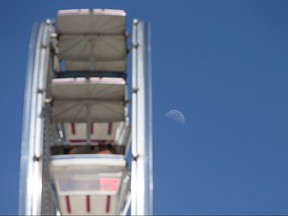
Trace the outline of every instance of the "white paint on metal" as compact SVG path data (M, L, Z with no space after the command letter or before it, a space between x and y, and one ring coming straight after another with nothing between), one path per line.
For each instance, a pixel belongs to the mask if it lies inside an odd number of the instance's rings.
M45 98L46 79L47 73L47 67L49 52L49 35L50 23L42 23L37 33L35 32L37 38L35 42L35 48L30 52L34 52L28 58L32 58L33 64L28 67L27 76L25 97L26 99L24 113L25 119L23 123L22 140L21 167L20 189L19 204L19 215L41 215L42 178L42 164L43 138L43 124L42 111Z
M134 19L133 28L133 54L132 67L133 71L132 84L133 93L132 98L132 154L134 158L132 162L132 174L131 197L131 215L152 215L152 192L153 188L152 157L152 103L150 66L150 30L148 24Z

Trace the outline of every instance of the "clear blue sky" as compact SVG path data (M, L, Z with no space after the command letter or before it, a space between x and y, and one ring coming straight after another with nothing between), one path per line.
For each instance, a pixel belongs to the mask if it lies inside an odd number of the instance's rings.
M19 168L24 91L27 57L30 34L33 23L42 21L48 18L54 18L58 9L89 8L114 8L127 10L129 22L134 18L150 21L152 25L154 140L154 214L161 214L288 214L288 103L287 99L288 87L288 1L217 1L167 0L63 0L59 1L43 0L1 0L0 24L1 28L1 78L0 93L1 103L0 110L2 122L0 126L2 146L0 155L1 169L0 187L1 191L0 201L1 205L0 214L16 214L18 207L18 196ZM165 113L171 109L182 110L186 118L186 124L180 124L165 118Z

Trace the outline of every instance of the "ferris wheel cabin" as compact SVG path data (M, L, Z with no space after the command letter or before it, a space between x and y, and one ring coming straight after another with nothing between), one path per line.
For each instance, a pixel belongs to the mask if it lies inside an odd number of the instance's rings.
M132 43L128 44L129 35L126 29L126 13L122 10L100 9L75 9L58 11L55 23L49 20L39 25L31 38L30 49L31 53L27 73L22 141L19 207L19 215L126 215L131 204L131 215L145 215L152 214L152 165L151 98L149 62L149 38L143 22L134 20L133 24ZM128 87L127 80L128 55L132 49L132 85ZM127 109L132 97L132 113ZM130 118L133 126L131 131ZM132 147L130 152L130 142Z
M130 140L130 130L127 109L127 85L126 81L127 61L127 50L126 15L124 11L118 10L63 10L58 12L54 42L54 73L50 83L51 111L54 143L51 147L50 168L51 176L54 183L59 201L61 213L65 215L73 214L90 215L111 215L120 214L126 202L130 183L130 176L125 158Z

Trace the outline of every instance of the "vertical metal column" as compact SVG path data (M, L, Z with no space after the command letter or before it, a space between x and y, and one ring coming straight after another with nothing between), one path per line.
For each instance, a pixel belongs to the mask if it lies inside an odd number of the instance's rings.
M22 134L22 145L20 167L19 210L18 208L19 215L41 215L42 181L42 169L43 147L44 117L42 116L45 97L47 70L49 47L49 35L51 24L48 20L46 23L42 23L38 29L34 30L30 45L30 51L27 72L26 88L25 93L24 116Z
M131 195L131 215L153 215L152 197L153 199L153 176L152 163L153 159L152 150L152 103L151 62L150 57L151 53L150 40L150 28L149 24L134 19L133 24L133 36L132 41L133 45L132 68L132 88L133 92L132 99L132 153L133 159L132 164Z

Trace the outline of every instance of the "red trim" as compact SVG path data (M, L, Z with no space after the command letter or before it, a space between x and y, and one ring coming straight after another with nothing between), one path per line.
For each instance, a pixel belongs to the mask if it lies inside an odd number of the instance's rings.
M85 139L71 139L68 141L72 143L79 142L87 142L87 140ZM91 141L92 141L92 140L91 139Z
M85 139L70 139L69 142L74 143L81 142L81 143L85 142L89 142ZM96 142L94 143L101 142L113 142L113 140L104 140L96 139L92 139L91 142Z
M90 196L88 195L86 195L86 210L89 214L90 210Z
M92 122L90 125L90 133L93 134L94 132L94 124Z
M74 136L76 134L76 130L75 125L74 123L71 123L71 132Z
M109 213L110 211L110 209L111 197L109 194L106 199L106 213Z
M108 125L108 131L107 131L109 135L112 133L112 122L109 122Z
M71 209L69 196L66 195L65 197L66 203L66 208L68 213L71 213Z

